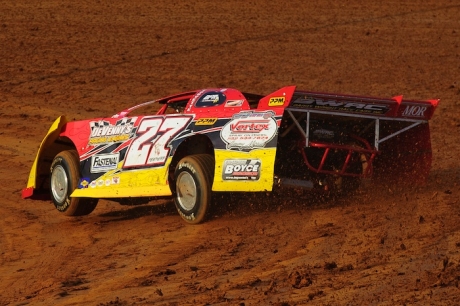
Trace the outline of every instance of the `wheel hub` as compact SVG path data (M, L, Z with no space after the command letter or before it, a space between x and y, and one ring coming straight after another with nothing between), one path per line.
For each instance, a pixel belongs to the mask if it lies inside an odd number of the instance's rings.
M60 203L63 203L67 197L68 191L68 179L64 168L60 165L57 165L53 170L51 177L51 191L56 201Z
M187 172L183 172L178 176L176 185L177 193L177 199L179 204L184 210L188 211L192 210L195 206L197 198L197 188L194 180L191 174Z

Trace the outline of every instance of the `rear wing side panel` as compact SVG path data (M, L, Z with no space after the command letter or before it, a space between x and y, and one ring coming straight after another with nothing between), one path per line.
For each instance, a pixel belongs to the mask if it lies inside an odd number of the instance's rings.
M438 104L439 100L418 101L414 100L404 100L402 96L397 96L390 99L385 99L361 96L341 95L303 91L295 91L288 109L304 109L328 111L336 113L357 114L355 115L395 118L402 118L424 120L430 120Z

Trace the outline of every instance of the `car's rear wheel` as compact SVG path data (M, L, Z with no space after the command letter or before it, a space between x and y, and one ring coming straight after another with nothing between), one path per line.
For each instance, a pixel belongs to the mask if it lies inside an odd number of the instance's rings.
M86 215L92 212L97 205L98 199L90 198L80 198L70 197L70 194L77 188L80 179L79 160L77 152L73 150L61 151L53 160L50 170L51 174L50 181L50 192L52 200L57 210L68 216L77 216Z
M212 186L214 170L214 159L211 155L205 154L197 154L182 158L176 167L174 176L175 180L174 197L175 206L183 219L188 223L193 224L197 224L205 220L206 216L211 204Z

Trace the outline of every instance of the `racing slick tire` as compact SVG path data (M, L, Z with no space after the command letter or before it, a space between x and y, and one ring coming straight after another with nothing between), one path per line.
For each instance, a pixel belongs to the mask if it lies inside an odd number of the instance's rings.
M214 170L214 158L208 154L198 154L188 156L180 160L175 169L174 175L175 181L175 188L173 193L175 205L181 217L189 224L198 224L205 220L210 207L212 194L212 186Z
M56 155L51 165L50 172L50 192L52 200L57 210L67 216L77 216L86 215L92 212L97 205L98 199L92 198L80 198L70 197L70 194L77 188L80 179L79 158L77 152L73 150L66 150L68 151L63 151Z

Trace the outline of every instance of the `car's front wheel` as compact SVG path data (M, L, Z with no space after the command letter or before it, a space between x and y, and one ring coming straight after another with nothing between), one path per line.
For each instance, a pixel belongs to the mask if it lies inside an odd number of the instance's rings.
M198 224L206 219L206 214L210 208L212 191L212 186L214 170L214 159L211 155L205 154L197 154L182 158L176 167L174 176L175 180L174 201L177 209L182 218L188 223L193 224Z
M57 210L68 216L77 216L86 215L92 212L97 205L98 199L90 198L80 198L70 197L71 193L77 188L80 179L79 160L77 152L73 150L61 151L53 160L50 170L51 174L50 183L50 191L52 200Z

